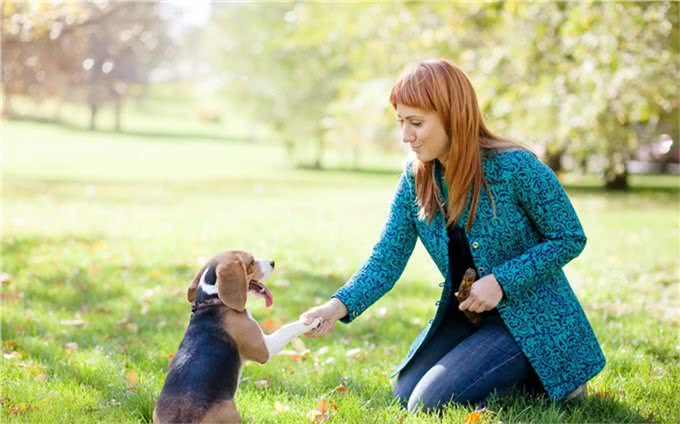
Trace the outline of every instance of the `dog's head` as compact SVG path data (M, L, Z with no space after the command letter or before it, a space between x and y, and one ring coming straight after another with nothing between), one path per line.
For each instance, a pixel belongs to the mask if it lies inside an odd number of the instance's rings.
M250 291L259 296L264 297L267 308L273 303L272 295L262 281L271 275L275 265L274 261L254 258L251 254L241 251L225 251L215 256L199 270L187 290L187 301L192 302L199 296L211 297L217 295L222 303L234 310L244 311L248 292Z

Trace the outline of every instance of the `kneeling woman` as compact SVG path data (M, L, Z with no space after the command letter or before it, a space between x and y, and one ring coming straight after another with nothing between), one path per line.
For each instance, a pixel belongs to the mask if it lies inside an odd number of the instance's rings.
M351 322L393 287L402 273L419 237L445 279L436 315L414 341L405 359L396 369L395 396L411 411L422 405L427 410L437 409L449 402L482 403L492 392L501 395L516 387L535 385L553 399L564 399L582 393L586 382L604 368L605 358L590 325L561 268L582 252L587 239L568 197L552 171L523 146L496 136L484 124L472 84L461 70L446 60L423 62L401 74L389 97L402 126L403 140L414 150L417 159L407 164L397 186L387 222L369 260L324 304L306 311L301 317L308 322L319 316L326 321L308 335L316 338L328 332L336 321ZM458 305L455 295L467 267L475 269L478 276L467 300ZM472 326L461 310L483 313L480 325Z

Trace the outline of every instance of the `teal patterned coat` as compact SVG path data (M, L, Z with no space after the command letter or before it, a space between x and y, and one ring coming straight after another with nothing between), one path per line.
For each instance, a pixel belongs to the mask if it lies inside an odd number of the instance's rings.
M561 267L583 252L586 242L586 236L566 193L553 172L530 152L522 149L507 149L500 152L483 150L483 170L495 199L497 218L494 222L490 199L485 189L481 191L476 220L467 235L479 278L493 273L505 293L497 307L504 322L537 373L548 395L554 399L561 399L597 374L605 366L605 358L591 327ZM433 319L414 341L405 359L394 371L393 376L403 369L434 332L445 315L445 305L459 283L448 281L448 239L445 216L438 212L430 224L418 218L413 169L409 162L400 178L382 234L367 262L333 295L346 305L349 314L340 321L349 323L391 289L402 273L419 237L446 281L440 283L442 291L438 309ZM441 165L434 166L435 177L446 202L448 194ZM458 223L464 227L471 207L469 201Z

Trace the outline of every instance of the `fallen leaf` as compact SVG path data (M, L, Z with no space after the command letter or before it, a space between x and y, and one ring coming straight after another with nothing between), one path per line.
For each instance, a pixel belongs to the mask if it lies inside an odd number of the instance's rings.
M345 381L344 380L341 384L336 387L333 391L339 393L343 393L347 392L348 388Z
M290 407L278 401L276 401L275 404L275 412L278 413L290 412Z
M128 392L129 391L133 392L136 391L136 385L138 381L138 377L137 373L133 370L129 370L126 374L125 377L128 388Z
M362 348L353 348L355 349L350 349L346 354L347 358L354 360L360 360L364 359L366 355L365 354L361 349Z
M82 327L84 325L84 321L81 319L75 319L73 320L62 320L59 322L63 325L78 327Z
M468 414L465 418L464 424L476 424L480 422L484 413L485 413L486 409L487 408L483 408L472 412Z
M13 350L17 347L17 343L15 341L11 340L5 340L3 343L4 348L8 350Z
M11 360L16 359L20 359L22 358L22 354L21 353L16 351L11 351L13 352L3 354L3 357L6 359Z
M72 354L74 352L78 351L79 347L77 343L75 342L69 342L65 344L65 348L68 355Z
M255 382L255 384L256 388L261 389L267 389L271 387L271 384L269 380L265 379L261 380L259 380Z
M169 355L168 353L168 358L171 362L172 360L173 359L175 354L174 353L170 353Z
M325 421L331 418L334 413L338 410L338 406L333 401L326 399L321 399L314 410L310 411L307 415L308 420L314 423L320 423Z
M116 325L121 326L122 326L126 325L131 322L131 320L129 316L128 316L124 318L123 319L116 322Z

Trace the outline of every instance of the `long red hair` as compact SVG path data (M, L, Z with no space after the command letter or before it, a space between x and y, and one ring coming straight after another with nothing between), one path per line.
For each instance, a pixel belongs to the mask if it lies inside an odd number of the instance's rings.
M450 142L444 177L448 190L447 226L457 222L465 208L471 187L472 201L466 226L468 232L475 220L481 190L483 185L490 196L495 218L496 214L494 198L483 173L482 162L482 149L491 149L513 147L529 150L526 146L500 137L491 132L484 122L473 86L464 72L455 65L445 59L424 61L405 70L398 79L390 94L390 102L395 109L400 104L438 113ZM415 159L414 166L416 189L416 200L420 208L420 218L431 222L437 211L443 211L438 201L439 193L434 177L434 161L423 162Z

